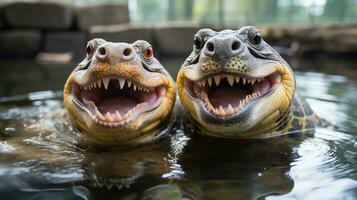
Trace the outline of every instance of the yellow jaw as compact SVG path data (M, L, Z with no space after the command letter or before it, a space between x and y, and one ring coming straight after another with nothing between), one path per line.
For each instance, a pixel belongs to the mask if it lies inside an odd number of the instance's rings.
M64 105L68 112L70 119L73 123L86 138L87 142L91 144L104 145L135 145L149 142L159 138L158 132L164 129L171 117L171 113L175 103L176 96L175 85L171 77L156 59L152 58L152 51L148 43L144 41L138 41L132 45L125 43L111 43L96 39L91 44L96 45L90 55L83 61L87 66L79 65L69 77L66 82L64 89ZM151 56L143 60L143 55Z
M104 127L95 123L94 119L85 111L76 105L71 94L70 82L68 78L64 92L64 104L69 114L71 121L79 128L80 132L88 136L89 143L101 145L135 145L150 142L157 139L156 134L170 119L171 114L175 100L175 87L173 81L167 81L167 95L156 109L149 112L143 113L138 116L128 124L122 127L114 128Z
M201 102L190 95L185 84L185 79L196 77L198 81L202 78L195 69L200 69L199 66L193 66L183 67L179 72L177 78L177 84L178 94L181 102L189 117L191 118L194 125L199 131L202 134L218 137L229 138L258 138L262 135L272 130L274 124L282 115L286 113L290 106L295 90L295 80L291 70L282 64L276 63L270 70L281 75L281 83L270 95L264 96L256 100L257 102L247 111L239 117L239 112L236 117L215 116L216 121L212 120L213 117L206 115L213 115L203 111L204 110ZM213 74L217 72L209 72Z

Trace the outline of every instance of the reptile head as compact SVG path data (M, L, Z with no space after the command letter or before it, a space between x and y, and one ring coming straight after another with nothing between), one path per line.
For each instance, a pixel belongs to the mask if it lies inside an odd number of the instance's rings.
M219 137L234 138L249 138L256 137L264 131L288 109L295 90L295 80L291 69L288 65L271 46L264 42L259 31L253 27L249 26L236 30L224 30L220 32L216 32L210 29L203 29L197 32L194 38L194 45L192 53L186 60L178 73L177 82L178 93L183 106L201 133Z
M76 67L67 80L64 90L64 104L72 120L84 134L97 143L102 144L109 144L140 143L150 141L156 138L156 133L168 119L174 105L175 99L175 88L173 80L168 73L158 61L153 56L153 49L149 43L141 40L137 41L132 44L124 43L116 43L108 42L102 39L94 39L89 41L86 49L87 54L83 61Z

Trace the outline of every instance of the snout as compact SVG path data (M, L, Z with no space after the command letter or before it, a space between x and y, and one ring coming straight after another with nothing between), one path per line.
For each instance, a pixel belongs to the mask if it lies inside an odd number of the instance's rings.
M237 37L233 36L217 36L209 39L204 47L203 52L207 57L217 58L221 60L223 60L239 54L241 49L241 43L239 39Z
M105 43L98 48L95 54L95 56L98 60L102 62L113 63L120 61L129 61L134 59L135 58L135 54L134 50L130 44L124 43Z

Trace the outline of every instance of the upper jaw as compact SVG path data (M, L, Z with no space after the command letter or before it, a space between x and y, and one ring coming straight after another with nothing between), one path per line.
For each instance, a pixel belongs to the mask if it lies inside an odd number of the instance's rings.
M262 99L274 92L281 83L281 74L277 72L273 72L265 76L249 76L241 73L223 72L201 76L195 80L192 80L185 76L185 81L186 94L194 101L200 105L201 111L199 111L209 119L233 119L238 118Z
M128 125L137 117L143 113L155 109L160 106L166 96L167 89L162 80L150 85L133 77L120 76L115 74L111 74L95 78L91 78L90 81L79 83L74 78L70 84L71 88L70 90L73 102L76 106L88 114L94 123L100 126L108 128L122 128Z

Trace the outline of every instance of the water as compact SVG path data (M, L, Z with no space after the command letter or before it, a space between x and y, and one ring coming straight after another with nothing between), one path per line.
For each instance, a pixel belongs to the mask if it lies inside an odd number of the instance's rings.
M26 95L0 99L0 199L357 199L357 193L357 102L357 72L350 73L351 69L341 71L340 76L317 72L306 72L300 67L300 72L296 72L297 83L299 93L305 96L315 112L336 126L328 128L317 127L314 137L302 139L277 139L257 141L235 141L204 138L187 133L179 128L172 130L169 137L156 143L135 148L115 151L88 149L79 146L68 134L76 134L67 123L61 100L61 92L39 92Z

